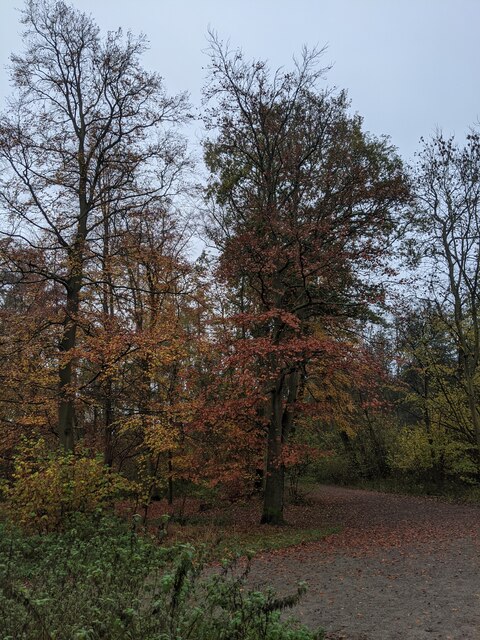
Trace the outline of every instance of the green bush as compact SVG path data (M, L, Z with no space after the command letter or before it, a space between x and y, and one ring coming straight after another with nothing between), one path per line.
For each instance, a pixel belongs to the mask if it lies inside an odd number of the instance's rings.
M327 484L334 483L332 484L346 485L350 484L358 479L359 475L358 467L354 467L350 459L345 455L337 453L335 455L323 458L315 466L314 472L316 481L322 483Z
M322 635L280 620L282 610L296 603L302 592L301 588L290 598L276 598L273 592L262 593L246 587L246 574L227 569L206 571L200 554L187 544L171 548L161 548L152 540L114 519L75 518L71 526L63 532L31 536L4 526L0 531L0 637L4 640L107 640L274 640L312 640Z
M441 471L444 476L462 482L476 484L478 480L478 468L475 460L476 448L467 442L463 442L444 429L435 425L431 426L429 434L427 433L422 424L403 428L398 434L395 445L390 454L391 467L420 480L426 479L436 471Z

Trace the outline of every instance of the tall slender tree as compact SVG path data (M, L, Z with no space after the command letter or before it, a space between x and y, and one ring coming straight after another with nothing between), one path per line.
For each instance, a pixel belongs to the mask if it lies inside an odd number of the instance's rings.
M420 222L424 232L424 259L430 266L431 283L429 294L434 300L435 308L449 332L458 354L459 383L463 389L470 417L469 438L474 449L477 468L480 474L480 390L478 382L480 363L480 137L479 131L471 130L464 146L439 132L429 141L425 141L419 159L416 176L416 193Z
M27 0L23 14L25 50L22 54L12 56L12 77L15 93L0 120L0 201L3 219L1 229L18 245L33 248L42 260L17 261L12 252L9 267L22 277L31 274L55 284L64 292L58 336L58 435L63 448L73 449L75 436L75 352L81 328L82 292L88 282L88 267L95 255L93 240L110 228L107 219L164 198L183 161L184 147L172 133L168 125L182 121L186 116L186 95L167 97L159 75L143 70L140 60L146 46L145 40L119 30L102 37L93 19L60 0Z
M278 71L272 75L265 62L247 62L240 51L229 52L214 36L211 40L211 77L205 91L209 106L207 122L213 133L204 150L210 176L207 194L211 205L208 230L219 251L218 273L239 301L231 311L244 330L238 348L246 347L262 368L264 406L259 407L259 424L266 426L266 484L262 522L275 524L283 520L284 465L282 460L283 448L295 426L306 362L336 348L334 339L329 337L329 326L349 317L362 315L381 295L381 286L371 284L371 271L382 267L398 211L409 195L400 160L387 142L364 133L361 118L350 114L347 95L318 88L324 72L319 66L319 53L305 51L292 72ZM316 337L311 325L320 319L325 339Z

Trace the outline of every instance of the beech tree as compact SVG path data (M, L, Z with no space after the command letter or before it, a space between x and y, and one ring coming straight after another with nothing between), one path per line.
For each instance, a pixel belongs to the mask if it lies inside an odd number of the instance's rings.
M334 92L318 87L325 70L319 67L319 53L305 51L290 73L280 70L272 74L264 61L247 62L240 51L230 51L213 36L211 40L211 77L204 93L209 106L206 118L213 135L205 144L205 159L211 174L207 192L210 208L207 230L219 253L217 274L231 291L231 314L242 329L236 351L243 349L258 361L263 400L258 408L259 424L265 429L266 477L262 523L279 523L283 520L284 448L295 426L308 362L338 348L328 329L348 318L360 317L383 295L380 280L372 281L371 273L382 269L398 214L409 196L400 160L386 141L363 132L361 117L351 114L345 92ZM315 336L314 325L322 325L322 337Z
M75 428L75 352L81 328L82 292L89 282L88 268L97 257L96 248L103 233L113 233L114 225L107 223L114 216L128 216L130 211L155 206L164 201L184 163L185 149L168 125L182 121L186 116L186 95L168 97L160 77L143 69L139 60L146 47L146 40L118 30L102 38L92 18L60 0L28 0L22 15L25 48L22 54L12 56L12 77L15 93L0 120L0 201L2 209L2 234L8 234L10 246L30 248L43 259L16 260L17 250L10 253L8 265L20 278L35 275L63 291L63 301L56 320L58 328L58 436L65 449L73 449ZM8 242L2 246L8 254Z

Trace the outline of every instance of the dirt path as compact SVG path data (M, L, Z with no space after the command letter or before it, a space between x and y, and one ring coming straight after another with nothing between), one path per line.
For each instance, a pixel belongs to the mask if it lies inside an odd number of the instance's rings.
M342 531L319 542L259 557L253 563L252 578L257 585L269 584L282 593L290 592L298 581L307 581L309 591L292 614L311 627L323 626L331 640L480 640L480 508L442 503L433 500L334 487L320 487L312 497L317 507L313 511L323 524L342 524Z

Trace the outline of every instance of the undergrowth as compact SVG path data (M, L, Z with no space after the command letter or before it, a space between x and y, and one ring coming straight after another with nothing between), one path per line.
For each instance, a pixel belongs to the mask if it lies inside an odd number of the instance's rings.
M0 637L4 640L210 640L313 640L323 638L322 634L280 619L281 612L297 603L304 590L302 584L291 597L279 598L271 591L261 592L249 587L247 581L248 569L241 571L234 566L225 564L222 569L205 571L205 554L187 543L165 548L138 532L136 522L130 527L115 518L97 517L74 517L64 531L32 536L2 524L0 532Z
M279 550L310 542L315 542L339 531L339 527L309 528L296 528L285 526L268 526L256 527L250 532L231 526L218 526L198 524L188 524L170 533L168 540L179 542L191 542L197 544L201 542L208 546L211 555L214 559L231 558L242 556L252 556L262 552Z
M371 480L363 479L359 479L350 485L357 488L388 493L404 494L418 496L426 496L437 497L442 500L450 502L470 504L480 504L480 486L476 485L462 485L458 483L445 483L441 488L432 482L424 481L410 481L400 478L380 478Z

